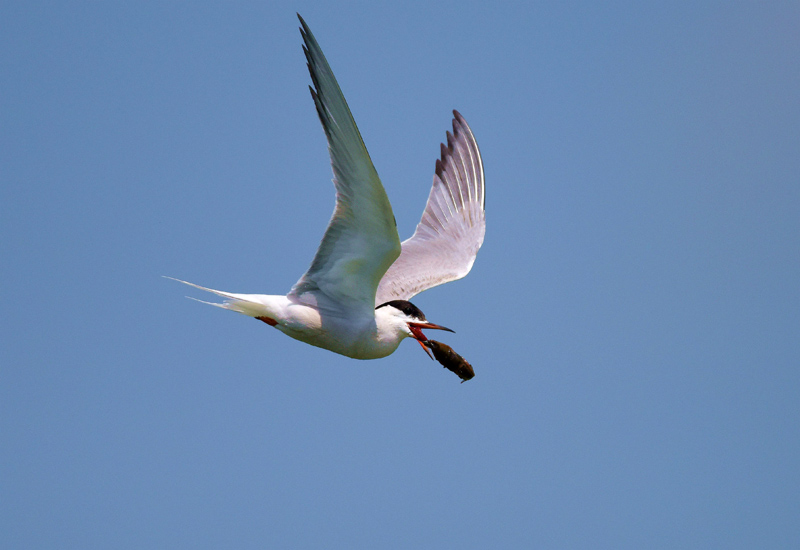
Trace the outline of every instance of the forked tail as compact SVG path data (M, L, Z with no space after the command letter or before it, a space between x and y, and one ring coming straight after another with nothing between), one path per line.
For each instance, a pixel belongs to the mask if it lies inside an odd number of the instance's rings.
M266 307L266 305L258 300L261 296L249 294L237 294L215 290L182 280L166 276L163 277L227 298L223 303L215 303L201 300L188 296L187 298L206 304L237 312L251 317L258 318L266 316L270 317L274 317L275 313Z

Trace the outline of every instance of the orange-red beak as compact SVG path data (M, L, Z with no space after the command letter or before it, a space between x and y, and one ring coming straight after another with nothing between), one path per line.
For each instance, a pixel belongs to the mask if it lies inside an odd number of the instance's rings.
M408 325L414 337L419 343L428 356L433 360L433 357L428 349L423 342L427 341L427 337L423 334L421 329L432 329L443 330L451 332L456 332L451 329L431 323L425 322L409 322Z

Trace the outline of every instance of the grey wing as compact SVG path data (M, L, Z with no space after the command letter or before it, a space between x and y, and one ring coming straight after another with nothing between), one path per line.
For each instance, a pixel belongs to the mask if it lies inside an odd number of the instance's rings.
M305 43L304 50L313 84L311 94L328 141L336 192L335 210L309 269L294 286L288 296L302 299L304 294L321 292L344 308L362 309L372 315L376 290L383 275L400 253L400 243L391 206L350 111L331 69L310 29L298 14L302 26L300 30Z
M447 146L441 144L441 159L437 160L433 184L422 218L411 238L403 242L400 256L390 267L380 282L376 298L376 305L395 299L407 299L429 288L464 277L471 269L478 251L484 241L485 227L485 194L483 166L477 143L470 128L460 113L454 110L453 133L447 132Z

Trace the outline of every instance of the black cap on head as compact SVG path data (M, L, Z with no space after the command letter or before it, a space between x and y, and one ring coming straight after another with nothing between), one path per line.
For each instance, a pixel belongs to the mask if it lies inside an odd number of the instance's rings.
M391 300L393 301L386 302L376 307L376 310L385 306L391 306L401 311L408 316L413 317L421 321L426 321L426 318L422 311L416 306L410 302L405 300Z

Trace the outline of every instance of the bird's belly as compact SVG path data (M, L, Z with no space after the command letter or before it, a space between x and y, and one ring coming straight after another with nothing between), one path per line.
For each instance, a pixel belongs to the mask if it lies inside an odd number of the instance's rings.
M357 359L375 359L387 356L394 352L399 345L400 341L386 341L378 338L374 320L360 320L346 319L328 315L322 316L316 309L301 306L293 309L292 313L280 324L276 328L291 337L307 344L326 349L345 356Z

